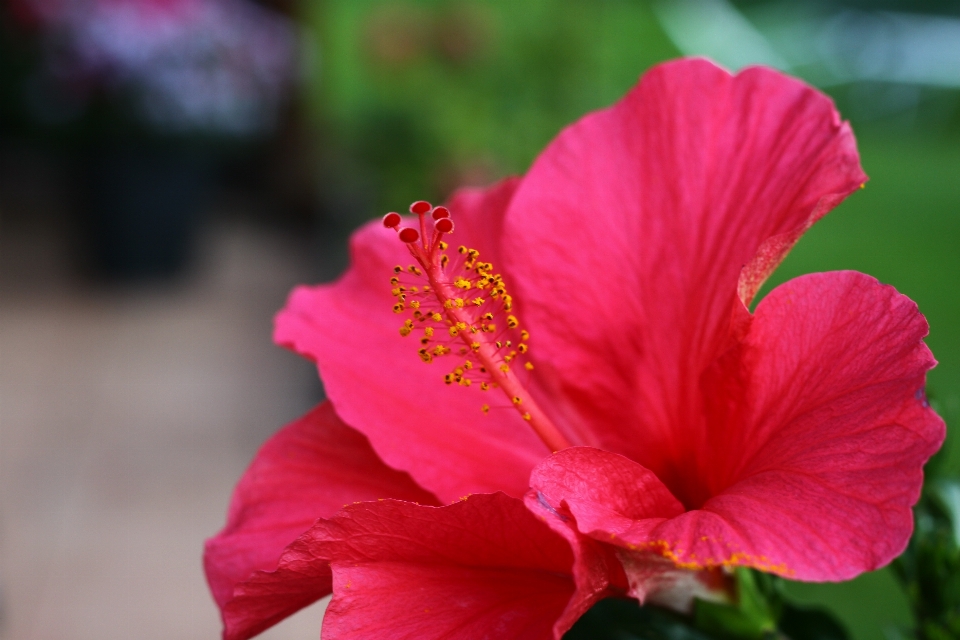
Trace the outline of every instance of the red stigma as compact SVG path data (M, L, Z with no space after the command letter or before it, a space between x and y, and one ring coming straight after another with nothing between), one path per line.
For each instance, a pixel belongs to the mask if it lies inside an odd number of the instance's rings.
M417 201L412 203L410 207L411 212L418 215L422 215L430 211L432 207L430 203L425 201Z
M409 244L415 243L420 237L419 232L412 228L407 227L399 231L399 239L403 242Z
M435 224L435 228L438 232L446 234L452 233L454 228L454 224L452 220L448 217L444 217L437 220Z
M384 227L394 229L399 225L401 221L401 217L398 213L394 212L390 212L383 217L383 223Z
M450 213L448 209L442 206L437 206L433 211L432 216L434 220L438 220L450 217Z

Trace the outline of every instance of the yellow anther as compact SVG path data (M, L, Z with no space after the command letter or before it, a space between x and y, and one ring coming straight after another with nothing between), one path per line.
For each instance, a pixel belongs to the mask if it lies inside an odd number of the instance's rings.
M484 414L488 414L490 409L489 405L485 404L484 403L481 407L481 409Z
M450 353L450 349L443 345L439 345L435 347L433 353L437 356L442 356Z
M422 273L420 269L414 265L410 265L408 268L408 271L413 274L418 276L422 275Z
M496 328L496 325L491 323L486 325L483 330L487 332L491 333L495 332Z
M469 370L473 368L473 364L470 360L466 360L463 365L464 369Z
M462 376L464 373L464 368L462 367L456 367L453 372L454 374L458 376Z
M459 333L459 329L455 326L451 326L449 329L449 335L452 337L456 337Z
M404 291L404 287L396 287L391 290L391 294L394 296L398 296Z
M455 278L454 285L457 287L462 289L467 290L471 289L473 285L466 279L462 277Z
M515 316L510 315L512 316L508 316L507 320L507 324L509 328L516 328L518 325L518 321Z
M485 301L482 297L478 297L470 301L476 306L482 306Z
M437 312L433 312L430 316L434 321L439 322L443 319L442 318L441 314Z
M428 285L424 285L423 287L423 291L424 293L428 293L430 292L430 288Z
M470 346L473 351L475 352L479 351L481 344L478 342L472 342Z
M446 242L442 241L439 244L439 245L440 250L445 250L448 248L448 244Z
M526 330L521 330L520 335L521 340L525 341L529 339L530 335L528 331Z
M524 412L526 413L522 414L522 418L527 421L530 421L531 419L531 414L528 412Z
M501 341L496 341L495 344L498 349L502 348L503 344Z
M448 373L449 374L445 374L444 379L445 384L450 385L454 380L453 375Z
M449 260L449 257L445 254L444 253L441 257L440 262L442 267L444 267L448 264Z
M504 357L504 361L509 363L510 362L513 360L514 356L513 354L509 354Z
M472 380L468 378L463 378L459 381L459 385L467 387L471 385L472 384Z
M444 308L449 309L453 308L453 304L452 300L446 299L443 304Z
M468 327L467 323L461 322L457 322L455 326L461 331L465 331Z
M486 391L490 388L488 383L486 382L481 382L480 387L480 388L482 391Z
M430 339L426 337L422 337L420 340L421 344L426 345L427 345L430 343Z
M519 353L523 354L527 353L528 349L527 345L523 343L522 343L520 344L519 344L517 349Z
M501 364L499 367L500 371L505 373L509 371L509 366L506 364Z
M432 355L425 348L421 348L418 352L421 359L426 363L431 363L433 359Z
M493 320L493 314L491 313L487 313L482 316L482 319L487 320Z
M403 271L403 267L399 265L398 265L394 267L394 271L395 273L399 273Z
M534 367L533 363L529 362L528 362L523 366L528 370L532 370L535 368Z
M478 251L474 249L469 249L468 252L470 258L475 259L479 256L479 251Z
M399 332L401 336L405 337L409 335L412 331L413 330L405 325L399 328Z
M405 305L401 302L394 305L393 308L394 313L400 313L404 311L405 307Z
M413 286L409 288L409 291L413 293L417 293L419 292L419 288L417 286Z
M462 245L458 247L458 253L462 254L466 254L468 250L465 246Z
M512 400L515 405L519 405L522 403L522 399L518 396L514 396Z
M464 306L464 300L461 298L458 298L454 299L454 304L459 308L463 308Z
M399 278L395 277L391 277L390 282L391 285L396 286L398 283L399 285Z
M432 337L434 334L434 329L431 327L426 327L424 330L424 335L428 337Z
M410 303L410 306L414 309L418 309L420 306L420 302L415 300Z

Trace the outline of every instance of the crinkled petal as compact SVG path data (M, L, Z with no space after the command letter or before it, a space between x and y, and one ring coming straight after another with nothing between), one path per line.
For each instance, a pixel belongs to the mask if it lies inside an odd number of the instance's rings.
M502 493L473 496L444 507L433 508L392 501L352 505L330 520L319 522L307 535L319 556L330 557L334 576L334 597L326 611L322 635L325 640L349 639L463 639L558 638L576 619L570 620L561 628L555 627L568 609L584 610L597 599L596 594L579 595L570 569L574 558L567 543L526 510L522 502Z
M691 469L706 469L713 494L700 508L673 517L649 519L628 510L638 498L629 496L632 487L651 487L650 470L612 454L594 455L592 477L617 479L579 492L575 483L565 482L564 495L554 486L553 500L570 505L582 533L631 551L654 551L689 569L741 564L803 580L843 580L883 566L903 550L913 529L911 511L922 486L922 465L942 443L945 431L942 420L927 406L923 392L925 374L935 363L923 340L928 326L912 301L865 275L852 272L806 275L777 288L761 302L746 341L717 377L739 381L717 389L729 402L715 401L711 421L715 426L696 457L690 460ZM551 459L564 463L562 452ZM545 482L534 473L534 484ZM551 469L552 478L565 476Z
M531 355L541 376L553 376L558 420L584 444L624 454L656 473L679 499L686 500L679 482L689 447L705 430L698 383L701 374L730 342L732 313L746 314L741 300L747 301L803 231L864 181L853 136L827 97L800 82L768 69L750 68L734 76L704 60L682 60L657 66L617 105L590 115L565 130L539 157L511 200L504 229L504 255L531 338Z
M350 502L383 498L394 498L436 505L436 498L415 484L407 474L386 467L372 450L366 438L341 422L329 403L323 403L301 418L286 426L264 444L235 489L224 530L206 542L204 565L213 594L223 613L226 639L237 640L250 637L330 592L330 570L324 565L308 576L298 576L296 582L279 586L275 579L270 585L255 576L255 572L273 570L285 548L321 517L328 517Z
M406 471L445 502L469 493L502 490L519 498L526 490L530 470L548 451L515 411L505 411L485 416L481 410L484 399L478 389L444 385L443 376L455 366L440 359L425 365L417 355L419 332L402 338L398 331L403 319L391 310L396 301L390 293L394 266L414 263L412 257L393 231L373 222L356 233L352 240L352 265L343 278L331 285L296 288L276 320L275 341L316 361L328 394L344 421L368 437L374 449L389 466ZM462 242L481 250L481 255L496 254L493 239L516 182L510 179L486 191L472 190L460 192L449 205L457 223L453 241Z
M684 508L654 474L623 456L587 447L573 447L555 454L538 465L531 476L531 491L525 500L528 508L542 516L556 530L589 537L611 550L619 548L613 560L625 574L624 590L642 603L649 601L683 611L689 611L694 597L711 598L716 590L724 585L710 572L694 572L678 567L662 554L662 549L635 543L648 538L657 525L684 513Z

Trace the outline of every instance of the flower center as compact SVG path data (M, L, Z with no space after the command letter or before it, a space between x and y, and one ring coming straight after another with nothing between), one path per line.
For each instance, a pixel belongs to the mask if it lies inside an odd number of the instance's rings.
M420 335L419 357L426 365L447 360L454 365L442 378L447 385L474 386L485 392L498 388L509 399L509 403L534 430L552 452L567 448L570 444L539 407L524 385L534 367L528 356L529 332L522 328L513 310L513 302L501 275L494 273L492 263L481 261L477 250L462 246L448 254L448 244L442 238L454 232L454 225L449 210L418 200L409 209L419 217L419 231L412 227L401 228L402 217L397 213L388 213L383 219L384 227L395 229L400 240L406 244L417 264L395 266L391 280L392 292L397 301L393 308L396 314L411 314L399 329L400 336ZM481 404L482 413L489 414L490 404Z

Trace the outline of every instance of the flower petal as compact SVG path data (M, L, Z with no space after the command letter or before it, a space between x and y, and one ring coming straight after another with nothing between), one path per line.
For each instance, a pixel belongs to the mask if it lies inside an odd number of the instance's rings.
M862 273L842 272L804 276L777 288L762 301L741 351L716 376L740 382L719 389L719 394L732 394L733 401L713 403L715 407L731 407L727 413L718 410L689 468L707 471L706 485L713 494L700 508L666 520L628 510L641 497L623 498L628 488L653 486L648 469L610 454L593 455L591 478L614 477L614 482L593 484L589 492L571 491L576 485L566 481L565 495L553 488L553 499L565 500L583 533L631 551L655 550L685 568L707 568L723 565L745 565L803 580L844 580L885 565L905 548L912 528L911 510L922 486L922 465L942 443L945 431L942 420L928 407L922 392L926 372L935 362L922 340L928 325L910 300ZM533 483L543 487L544 477L540 466ZM551 459L563 462L562 452Z
M568 404L553 409L568 432L580 434L579 443L621 453L655 472L677 496L676 484L701 411L698 378L730 340L732 311L744 312L737 288L747 301L801 232L865 180L851 132L840 120L829 99L800 82L768 69L750 68L734 76L704 60L683 60L656 67L617 105L588 116L564 131L539 157L515 194L506 217L503 249L519 304L531 333L531 354L542 376L553 375L556 394Z
M574 530L585 536L624 549L615 556L625 572L625 591L643 603L649 601L688 613L694 597L713 598L715 590L723 588L722 580L708 572L693 572L679 568L670 560L661 555L663 549L655 545L637 544L648 539L656 526L685 512L683 506L651 472L623 456L587 447L573 447L554 454L537 466L531 477L531 490L526 501L528 508L542 516L556 530Z
M717 372L725 378L740 377L742 388L736 410L714 416L716 423L726 422L726 428L711 431L709 477L713 498L704 503L704 522L689 513L690 523L665 526L659 535L683 541L684 547L704 558L721 553L715 545L694 542L721 530L713 518L723 519L726 543L739 545L741 552L803 580L843 580L887 564L904 549L912 530L912 508L922 488L922 465L940 447L946 431L943 422L927 404L923 391L926 373L936 362L922 340L929 328L913 301L866 275L854 272L836 272L803 276L778 287L760 303L740 357L739 371Z
M317 361L327 392L341 418L368 437L375 450L389 466L406 471L445 502L469 493L502 490L519 497L526 491L529 471L548 451L514 410L486 416L480 411L484 400L478 389L444 385L442 376L449 371L438 362L426 365L418 358L415 336L400 337L398 330L403 321L391 311L394 303L389 284L395 264L407 265L414 261L394 232L373 222L356 233L352 241L352 265L343 278L331 285L296 288L276 320L275 342ZM456 219L456 242L468 243L486 255L497 252L492 240L516 182L507 180L486 191L470 190L458 193L449 205Z
M328 403L323 403L301 418L285 427L265 443L236 487L225 528L205 544L204 565L214 597L223 611L226 637L232 639L248 638L330 592L330 571L325 566L282 593L278 586L258 587L248 582L256 571L274 570L284 549L321 517L328 517L350 502L388 497L436 505L436 498L419 487L406 474L387 468L376 456L365 437L343 424Z
M559 638L576 618L557 628L558 621L570 607L584 610L600 597L595 593L587 603L576 592L571 570L573 559L569 545L525 509L522 502L502 493L473 496L439 509L392 501L352 505L329 521L320 522L309 532L320 555L331 557L334 577L334 597L327 610L323 625L324 640L375 638L445 638Z

